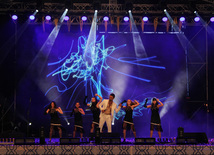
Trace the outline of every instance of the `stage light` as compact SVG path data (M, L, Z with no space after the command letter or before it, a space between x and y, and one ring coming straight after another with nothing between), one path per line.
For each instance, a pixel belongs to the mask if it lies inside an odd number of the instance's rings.
M164 9L164 13L165 12L168 10Z
M195 17L194 20L195 22L199 22L200 20L200 18L199 17Z
M33 123L29 122L29 126L33 125L31 124Z
M96 14L98 11L99 10L95 10Z
M82 21L86 21L87 19L87 17L86 16L82 16L81 20L82 18ZM95 11L96 13L96 10Z
M180 17L180 21L183 22L185 21L185 17Z
M68 21L69 19L68 15L67 17L66 15L64 18L65 21Z
M36 11L37 12L39 12L38 8Z
M106 16L102 19L105 21L109 21L109 17L107 16Z
M144 16L146 17L143 17L143 21L146 22L148 21L148 17Z
M214 22L214 17L211 17L210 20L212 22Z
M195 15L197 12L198 11L194 11Z
M67 7L65 10L66 11L68 11Z
M131 10L127 11L130 13L131 13Z
M48 21L52 20L51 19L51 16L48 15L44 18Z
M30 15L29 18L31 20L35 20L35 16L34 15Z
M18 18L18 16L16 15L12 15L12 19L14 20L17 20Z
M67 121L67 125L70 125L69 121L68 123Z
M165 22L169 19L167 17L163 17L162 20L164 22Z
M129 17L125 16L127 17L124 17L124 21L127 22L129 21Z

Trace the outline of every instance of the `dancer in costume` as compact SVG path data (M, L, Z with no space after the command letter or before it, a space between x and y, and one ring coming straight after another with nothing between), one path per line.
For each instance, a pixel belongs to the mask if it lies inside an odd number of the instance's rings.
M51 117L50 133L49 134L49 142L51 142L52 135L53 133L54 127L57 127L59 132L59 136L61 139L62 135L61 122L59 117L58 114L58 113L63 114L63 112L61 108L56 106L56 104L53 100L49 106L50 107L46 110L46 114L48 114L49 113Z
M163 132L161 124L161 122L159 114L159 108L163 106L163 104L160 100L156 98L152 98L151 103L152 101L152 104L147 106L145 102L145 104L144 107L149 108L151 108L152 113L151 117L150 130L150 137L152 138L153 133L154 129L158 131L159 138L161 138L161 132Z
M79 107L81 106L80 105L78 101L75 105L75 107L72 112L70 116L72 116L74 113L74 117L75 123L73 133L73 138L75 138L76 132L78 130L79 130L81 139L83 138L83 131L84 133L83 126L82 115L85 115L85 113L83 109Z
M129 98L127 101L127 102L125 101L127 104L126 106L122 106L122 108L124 108L126 113L123 121L123 129L124 143L126 140L126 135L127 127L131 128L131 129L133 133L135 138L136 138L136 132L134 127L133 118L133 109L139 105L139 101L138 103L135 99L133 103Z

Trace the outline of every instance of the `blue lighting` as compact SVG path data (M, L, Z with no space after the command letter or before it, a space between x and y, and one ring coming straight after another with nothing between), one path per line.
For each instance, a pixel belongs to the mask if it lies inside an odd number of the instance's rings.
M113 46L105 47L105 38L103 34L100 39L97 38L96 40L92 42L90 47L86 54L85 50L88 38L84 36L80 36L78 39L78 51L73 51L73 41L71 47L69 51L65 57L56 62L48 63L48 66L59 66L47 75L47 77L53 77L58 75L58 79L63 88L56 85L53 86L47 90L46 95L53 89L56 89L58 92L63 93L71 89L72 87L72 94L70 95L70 99L68 103L66 108L69 109L70 101L73 100L74 95L77 90L82 85L81 87L87 87L90 88L85 91L90 90L91 95L96 93L102 96L103 93L108 94L114 91L105 83L106 79L103 75L103 71L110 69L111 70L122 75L145 82L151 82L151 80L133 75L127 74L119 70L112 65L108 64L109 59L120 62L124 63L129 64L151 68L161 69L165 69L165 67L145 64L142 63L156 58L156 56L149 57L145 58L127 57L122 57L116 58L110 55L114 54L113 53L126 46L126 44L123 44L117 47ZM72 84L68 86L66 83L72 79L76 80ZM90 51L95 53L94 54L93 58L89 56ZM108 62L107 60L108 57Z

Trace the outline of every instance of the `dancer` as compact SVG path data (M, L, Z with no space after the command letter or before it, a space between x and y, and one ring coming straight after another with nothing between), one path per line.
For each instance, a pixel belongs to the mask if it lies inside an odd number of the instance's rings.
M53 100L49 106L50 107L46 110L46 114L50 113L51 119L51 123L49 137L49 142L51 142L52 135L53 133L54 127L57 127L59 131L59 136L61 139L62 135L61 122L59 117L58 114L58 113L63 114L63 112L60 107L57 107L55 102Z
M151 117L150 130L150 137L152 138L153 133L154 129L158 131L159 138L161 138L161 132L163 132L161 125L161 122L159 114L159 108L163 106L163 104L160 100L156 98L152 98L152 104L147 106L146 103L147 105L147 101L144 106L144 107L149 108L151 108L152 113ZM159 103L161 104L158 104Z
M95 97L92 97L91 102L92 103L86 105L89 106L93 114L93 121L92 121L90 133L93 133L95 128L95 127L99 126L99 117L100 113L99 104L101 103L102 99L102 97L97 94L95 94ZM98 96L100 100L98 101L100 102L97 101L96 96Z
M81 106L80 105L79 102L76 102L75 107L70 115L71 117L74 113L74 117L75 123L73 133L73 138L75 138L76 132L78 129L80 132L80 136L82 140L83 137L83 127L82 123L83 125L82 119L82 115L85 115L85 113L83 109L79 107Z
M126 111L125 117L123 121L123 134L124 138L123 142L127 141L126 140L126 134L127 126L131 127L131 129L133 133L135 138L136 138L136 132L134 126L133 119L132 115L133 117L133 109L139 105L139 101L138 103L135 99L133 103L129 98L127 101L127 106L122 106L122 108L125 108L125 113Z
M106 122L108 130L108 133L111 133L112 131L111 127L112 128L111 124L114 116L114 110L117 113L120 109L122 105L121 103L117 109L117 104L113 102L114 97L115 99L115 94L111 93L113 94L110 94L109 99L104 99L99 105L100 111L101 109L100 117L99 128L100 126L100 131L102 134L102 129L105 122Z

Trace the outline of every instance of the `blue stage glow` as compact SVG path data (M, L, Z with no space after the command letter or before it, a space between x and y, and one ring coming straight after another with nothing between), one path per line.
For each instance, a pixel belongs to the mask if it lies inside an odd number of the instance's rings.
M90 47L86 54L85 50L88 38L84 36L80 36L78 39L78 50L77 52L73 50L74 41L72 41L70 49L66 55L66 56L59 60L59 61L48 63L48 66L58 66L46 76L48 77L53 77L58 75L59 84L53 86L48 89L45 95L46 95L53 89L55 89L62 94L56 98L56 99L68 90L72 89L72 94L71 92L70 98L66 106L66 110L71 106L70 102L75 100L74 94L79 92L80 85L84 86L81 88L89 88L84 91L90 91L90 94L94 94L96 93L102 96L104 94L108 94L114 90L108 86L105 82L107 77L103 76L103 71L109 69L122 75L126 76L145 82L151 82L151 79L148 79L124 73L117 68L114 68L108 61L111 59L124 63L146 67L150 68L161 69L165 69L165 67L145 64L142 63L146 63L151 60L155 60L156 56L146 57L148 58L122 57L116 58L112 56L113 52L116 52L117 50L126 46L126 44L119 45L118 47L113 46L105 47L105 37L103 34L99 40L97 36L95 41L90 44L95 46L88 46ZM93 58L88 55L89 51L94 51L94 55ZM71 79L77 79L71 83L68 87L68 84ZM140 109L135 115L141 115Z

